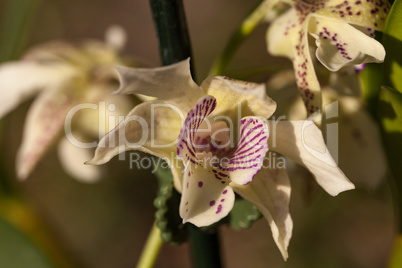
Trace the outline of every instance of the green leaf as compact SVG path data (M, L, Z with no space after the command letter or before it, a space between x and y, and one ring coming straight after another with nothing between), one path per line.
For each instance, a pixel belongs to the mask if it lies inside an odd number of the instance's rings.
M400 53L400 49L402 45L402 0L397 0L393 4L389 14L387 20L384 31L383 40L383 44L387 54L384 63L384 70L386 77L385 85L389 86L401 92L402 92L402 53Z
M156 171L156 175L158 179L159 185L159 190L156 198L154 201L154 205L157 209L155 214L156 222L157 227L160 229L163 241L172 243L173 244L180 244L186 240L187 236L186 229L182 223L182 220L179 214L180 195L175 189L173 185L173 178L172 174L170 170L161 167L168 165L166 163L159 166Z
M365 101L367 105L368 110L373 117L375 118L377 114L377 108L378 98L381 87L384 83L384 75L382 70L384 64L371 63L366 65L365 69L359 74L362 90L362 96Z
M46 268L53 267L46 259L40 250L22 233L0 217L0 267L15 268L23 268L27 267L32 268Z
M232 210L229 215L229 223L232 228L237 229L241 229L250 228L256 220L260 219L261 218L261 214L257 208L253 205L247 201L241 198L236 198L234 206Z

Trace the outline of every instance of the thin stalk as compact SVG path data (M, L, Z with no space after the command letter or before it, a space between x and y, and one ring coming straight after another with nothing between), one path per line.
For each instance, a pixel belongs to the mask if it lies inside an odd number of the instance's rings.
M158 227L156 226L156 222L154 222L146 243L140 257L139 261L137 265L137 268L146 268L153 267L156 260L162 247L163 243L163 242L160 235L160 231Z
M158 37L161 60L164 65L168 65L185 59L192 56L189 36L185 17L183 4L181 0L150 0L151 7ZM196 227L189 225L189 229L191 237L191 244L195 267L203 268L204 267L221 267L219 249L219 240L216 232L208 234ZM195 80L194 75L194 69L192 68L193 79Z
M221 75L236 51L241 44L253 31L259 23L264 17L267 12L273 7L274 1L272 0L264 0L259 3L251 12L231 36L226 46L220 55L215 61L209 72L209 76Z

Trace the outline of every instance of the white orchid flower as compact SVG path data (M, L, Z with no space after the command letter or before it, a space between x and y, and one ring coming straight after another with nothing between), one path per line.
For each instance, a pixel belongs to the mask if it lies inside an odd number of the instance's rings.
M385 55L385 51L382 45L373 38L375 30L383 30L386 17L390 6L387 0L375 0L371 1L359 0L283 0L283 2L290 4L291 8L273 22L267 32L268 52L274 55L287 57L292 60L297 84L309 115L321 109L321 100L320 85L315 73L312 57L310 53L311 44L309 42L309 36L313 37L317 46L315 56L329 71L336 71L345 66L371 62L383 62Z
M93 149L77 148L64 138L59 137L64 133L65 120L71 109L77 105L85 103L96 104L103 101L106 108L103 114L99 114L99 109L92 108L82 109L72 114L72 127L73 137L80 142L95 141L117 124L112 124L108 127L108 122L104 123L109 116L125 115L132 106L131 101L123 96L109 96L118 86L115 64L123 64L115 48L121 48L124 35L120 29L113 27L108 32L108 44L93 41L77 46L62 42L51 42L33 48L19 61L8 62L0 65L0 117L4 116L23 101L36 94L37 96L28 112L25 123L22 143L17 154L16 168L18 177L25 180L47 149L56 141L60 140L58 151L62 165L69 174L81 181L92 182L100 178L101 173L98 167L82 165L93 153Z
M207 78L199 87L190 76L189 59L172 65L153 69L129 68L118 68L121 79L121 88L115 93L124 94L142 94L158 98L156 100L145 102L135 107L121 124L109 133L101 140L93 158L88 164L103 164L119 153L129 150L139 150L165 159L169 164L173 174L175 188L182 193L180 208L180 214L184 222L190 222L198 226L207 226L220 220L232 210L236 192L257 207L268 221L275 241L285 259L288 255L287 250L293 226L289 211L290 183L285 169L275 166L268 167L265 162L268 150L277 152L287 156L309 169L314 175L317 181L329 194L334 195L346 190L353 189L353 185L336 165L327 150L320 130L311 122L303 121L267 121L276 109L276 103L265 94L265 85L234 80L219 76Z

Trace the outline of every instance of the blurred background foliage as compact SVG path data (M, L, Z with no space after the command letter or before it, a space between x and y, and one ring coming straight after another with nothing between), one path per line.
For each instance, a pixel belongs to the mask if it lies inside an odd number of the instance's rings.
M157 181L149 171L130 169L129 163L114 159L108 165L110 176L94 184L83 184L69 177L64 173L56 156L57 152L53 149L43 158L26 182L18 182L15 175L15 155L21 140L22 126L31 101L27 101L1 121L1 139L2 179L7 178L23 195L27 201L46 223L50 232L78 267L134 267L153 222L153 200L157 191ZM314 179L304 170L297 167L290 176L292 185L291 212L295 227L289 250L290 259L284 262L271 237L271 233L266 222L261 220L248 230L234 231L225 226L220 227L224 263L228 267L361 267L369 268L385 267L390 256L395 234L395 220L389 184L385 182L376 190L359 189L346 192L334 199L310 182ZM153 22L148 1L124 0L109 1L105 0L41 0L36 7L36 13L31 19L25 35L24 42L16 53L37 44L56 39L76 42L90 38L103 40L105 28L113 24L121 25L128 33L128 42L124 52L145 61L151 66L159 66L159 56ZM198 80L202 81L214 59L224 46L229 37L257 1L229 0L212 1L184 0ZM265 34L268 25L259 26L236 54L227 71L228 75L262 82L268 78L265 74L268 65L292 67L287 60L270 57L266 51ZM37 249L6 221L0 219L0 267L50 267L48 263ZM188 244L178 246L164 245L155 267L191 267ZM4 19L10 12L8 4L14 0L0 0L0 13ZM26 261L29 265L19 264L19 260ZM245 76L243 70L248 70Z

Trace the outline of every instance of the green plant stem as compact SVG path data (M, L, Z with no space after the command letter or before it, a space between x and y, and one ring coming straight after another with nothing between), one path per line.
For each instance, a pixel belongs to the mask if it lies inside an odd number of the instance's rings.
M187 28L183 4L181 0L150 0L151 7L158 37L161 60L164 65L169 65L187 58L191 56L191 49L190 40ZM191 243L195 263L195 267L220 267L219 240L216 232L208 234L195 227L190 227ZM195 80L193 67L192 69L193 79ZM205 266L205 264L209 264L209 266Z
M154 222L146 243L144 248L141 254L139 261L137 265L137 268L146 268L153 267L154 264L159 254L161 247L162 249L163 242L160 236L160 231L155 222Z
M237 30L232 34L226 46L223 51L220 55L215 61L209 72L209 76L219 75L222 74L229 62L240 45L253 31L259 23L264 17L267 12L272 8L274 1L270 0L264 0L259 3L251 12L241 24Z

